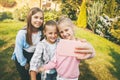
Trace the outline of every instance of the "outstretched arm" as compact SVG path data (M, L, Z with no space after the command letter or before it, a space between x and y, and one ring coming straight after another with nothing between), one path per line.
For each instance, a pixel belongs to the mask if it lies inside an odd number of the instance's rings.
M85 40L81 40L81 44L78 45L75 50L76 55L78 55L77 58L78 59L86 59L91 58L95 55L95 51L93 47L90 43Z

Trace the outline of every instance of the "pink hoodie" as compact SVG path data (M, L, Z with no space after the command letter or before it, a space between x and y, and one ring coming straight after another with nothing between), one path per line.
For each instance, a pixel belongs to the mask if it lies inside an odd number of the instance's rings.
M71 56L65 56L55 55L53 60L48 63L49 64L44 65L44 68L47 70L54 68L56 69L58 74L61 76L65 78L70 78L68 79L74 78L78 78L79 74L79 66L80 60L77 60L75 57Z
M58 75L64 78L73 79L74 78L78 78L79 76L79 67L80 59L78 59L74 56L69 56L61 55L58 53L63 51L61 50L61 51L57 49L61 49L60 48L61 47L65 46L64 42L62 46L61 45L60 43L59 45L60 41L57 46L56 54L55 55L51 61L49 61L49 63L44 65L43 68L44 66L45 70L47 70L55 68L57 71ZM85 59L90 58L94 56L95 54L94 48L88 43L86 43L86 46L91 46L92 52L93 50L92 54L85 55L87 56L83 58ZM68 44L69 45L72 43ZM71 49L66 49L69 50ZM57 52L58 51L60 52Z

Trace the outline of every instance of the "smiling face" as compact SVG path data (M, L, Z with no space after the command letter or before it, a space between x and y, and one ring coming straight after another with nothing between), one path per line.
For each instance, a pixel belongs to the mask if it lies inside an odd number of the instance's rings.
M61 36L61 38L65 39L69 39L70 40L74 39L74 32L71 27L63 26L62 26L58 28L60 36Z
M54 41L56 41L58 36L57 32L57 28L56 25L47 25L45 26L44 35L46 36L46 40L50 43L52 44L56 42Z
M63 18L59 20L58 23L58 28L60 36L62 39L67 39L71 40L75 39L74 34L74 25L70 19L68 18Z
M43 24L44 18L43 17L43 13L39 11L40 12L38 12L31 16L31 23L34 28L41 28L39 27Z

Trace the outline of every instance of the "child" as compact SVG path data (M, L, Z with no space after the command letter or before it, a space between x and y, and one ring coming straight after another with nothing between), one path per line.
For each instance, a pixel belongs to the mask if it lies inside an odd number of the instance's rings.
M62 56L57 53L55 55L53 59L54 60L49 61L49 63L44 65L43 67L39 68L39 71L42 71L51 69L55 68L56 69L58 74L57 76L57 80L78 80L79 74L79 64L81 59L86 59L94 56L95 52L94 53L94 49L90 44L86 44L89 46L86 46L83 48L78 47L78 50L75 50L75 52L81 54L85 54L85 56L80 57L66 56ZM74 35L74 26L75 26L69 18L64 17L62 18L58 21L58 26L57 24L59 32L59 33L62 39L75 40L76 40L75 36ZM88 47L91 49L88 49L93 51L89 52L91 51L86 51L88 50L87 48ZM82 41L86 43L88 42L84 41ZM84 52L81 51L83 50ZM81 44L80 46L82 46Z
M57 25L55 21L51 20L50 20L46 22L44 26L43 32L45 36L45 40L44 38L41 42L39 42L37 46L34 54L31 60L30 64L30 68L31 80L36 80L36 75L38 71L38 67L42 66L43 64L49 62L47 61L52 60L53 57L55 52L56 46L58 41L57 36L58 38L57 31L58 33L57 29ZM57 74L55 69L51 69L51 70L46 71L46 76L45 80L56 80L56 78ZM44 80L43 75L42 76L42 80Z
M44 13L41 9L37 7L32 7L34 8L31 8L27 16L27 24L24 29L19 30L19 31L16 36L16 39L14 51L12 56L12 60L16 61L15 62L16 67L18 72L19 72L21 80L30 80L29 69L28 69L29 67L29 63L33 54L35 50L36 46L42 37L44 35L42 34L44 19ZM40 76L42 75L38 74L37 76L37 80L41 80Z

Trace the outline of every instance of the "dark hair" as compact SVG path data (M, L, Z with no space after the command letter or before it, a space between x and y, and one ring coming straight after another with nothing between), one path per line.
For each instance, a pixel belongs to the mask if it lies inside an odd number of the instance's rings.
M32 45L32 39L33 25L31 23L31 19L32 15L37 14L35 13L40 12L44 15L43 11L39 8L37 7L33 7L35 8L31 8L27 16L27 29L26 27L27 31L26 36L26 40L29 45ZM42 24L39 29L42 31L43 29L43 24Z
M47 21L44 25L43 30L45 30L46 26L46 25L50 25L55 26L53 25L57 26L57 24L54 20L51 20Z

